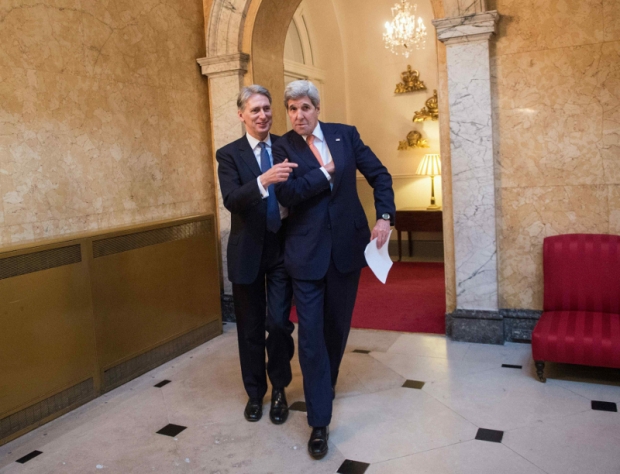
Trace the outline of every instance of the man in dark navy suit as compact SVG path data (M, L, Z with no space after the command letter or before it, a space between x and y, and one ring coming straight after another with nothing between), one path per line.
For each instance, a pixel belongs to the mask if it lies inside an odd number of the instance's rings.
M278 140L274 147L274 163L297 163L287 180L275 185L279 202L289 208L285 245L285 266L293 281L293 289L299 321L299 357L302 370L309 425L313 428L308 445L309 454L317 460L328 452L329 425L339 368L348 338L361 269L366 265L364 250L370 240L376 238L378 248L386 243L395 213L394 195L391 176L373 152L362 141L355 127L341 124L319 122L320 100L316 87L310 81L294 81L285 89L285 104L293 129ZM377 220L371 233L356 188L356 173L358 169L373 188Z
M218 150L216 154L220 186L225 207L231 212L231 231L227 248L228 276L233 285L233 296L237 326L240 360L243 383L249 398L243 414L248 421L258 421L262 415L263 398L267 390L267 373L272 385L270 420L276 424L284 423L289 415L285 391L292 378L290 363L294 353L293 323L289 320L292 296L291 281L283 265L283 246L288 210L278 204L274 189L275 183L285 181L296 165L288 162L273 165L271 147L278 137L269 133L272 122L271 97L267 89L257 85L242 88L237 101L239 119L245 124L246 135ZM268 356L267 365L265 361L265 349Z

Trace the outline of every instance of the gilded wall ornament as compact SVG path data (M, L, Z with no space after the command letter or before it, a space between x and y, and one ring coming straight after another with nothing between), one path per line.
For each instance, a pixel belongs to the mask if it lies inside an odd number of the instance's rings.
M407 71L402 72L401 75L402 82L396 85L395 93L399 94L421 90L425 90L426 88L424 82L419 80L419 71L412 69L410 65L407 66Z
M421 109L422 110L414 112L413 122L422 122L426 120L431 120L435 121L438 120L438 114L439 116L438 107L438 103L437 90L434 90L434 95L426 101L426 106Z
M399 142L398 150L404 150L416 148L429 148L427 140L422 138L422 134L417 130L413 130L407 134L406 140L400 141Z

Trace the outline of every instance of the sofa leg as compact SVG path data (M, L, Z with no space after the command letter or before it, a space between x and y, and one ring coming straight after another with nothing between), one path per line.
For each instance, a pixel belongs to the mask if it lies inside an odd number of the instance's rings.
M544 371L545 363L544 361L535 361L535 363L537 375L539 379L542 383L546 383L546 379L544 375Z

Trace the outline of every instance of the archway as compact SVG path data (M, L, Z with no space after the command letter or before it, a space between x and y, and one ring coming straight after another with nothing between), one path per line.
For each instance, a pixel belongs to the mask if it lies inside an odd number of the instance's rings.
M437 46L438 57L441 151L444 171L442 179L447 312L464 319L465 333L486 333L490 312L494 321L500 319L497 298L497 246L495 232L495 197L492 185L478 191L472 188L482 180L493 183L493 146L488 41L494 33L498 17L497 12L486 12L486 0L467 1L455 0L431 0L438 36L441 41ZM300 0L204 0L207 56L198 60L204 75L209 76L209 88L214 150L242 135L243 130L236 116L235 99L241 85L258 82L270 88L274 97L282 97L284 82L283 50L287 29ZM222 249L226 245L230 227L229 215L223 207L218 193L219 213L218 217ZM459 183L459 197L454 201L451 170L455 150L459 155L458 165L466 171ZM230 301L231 286L226 277L225 252L222 252L223 303ZM481 140L468 140L460 138L460 127L473 125ZM476 104L475 118L459 105L463 93ZM448 61L465 69L448 78ZM284 132L285 120L282 116L274 126L274 132ZM460 220L457 225L459 237L455 246L455 214ZM497 334L503 333L503 322L493 328ZM450 102L460 110L450 116ZM460 209L454 209L454 202L459 203ZM469 332L476 324L480 328ZM485 176L475 175L480 170Z

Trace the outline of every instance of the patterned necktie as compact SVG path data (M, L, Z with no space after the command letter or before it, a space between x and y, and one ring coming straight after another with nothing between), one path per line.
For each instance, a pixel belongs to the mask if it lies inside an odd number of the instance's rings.
M275 233L281 228L281 221L278 203L276 197L274 184L268 186L267 209L267 229L271 232ZM261 149L261 169L264 174L267 171L271 168L271 161L264 142L260 142L259 145Z
M306 140L309 147L313 153L322 168L324 165L324 163L322 159L319 151L315 145L314 144L315 136L313 135L309 135Z

